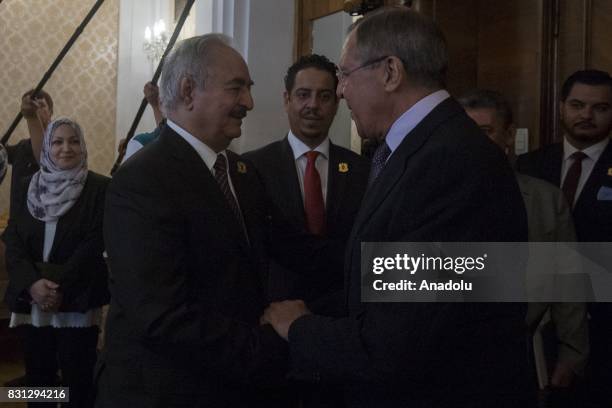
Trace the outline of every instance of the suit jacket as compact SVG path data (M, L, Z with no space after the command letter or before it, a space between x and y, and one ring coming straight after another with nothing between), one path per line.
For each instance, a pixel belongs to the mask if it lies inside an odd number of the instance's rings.
M369 162L364 158L345 148L330 143L326 208L327 238L338 241L341 246L346 242L366 189L369 171ZM244 156L253 162L274 205L278 208L283 217L297 229L305 231L305 211L293 151L287 137L280 141L274 142L257 150L247 153ZM333 268L324 280L317 281L307 276L302 280L298 274L274 264L271 271L268 289L270 300L289 299L304 299L308 301L319 298L323 295L342 289L343 280L342 268ZM327 308L327 302L324 302L323 310Z
M522 174L516 173L517 179L525 204L528 218L529 242L574 242L576 239L573 221L567 200L559 189L546 181ZM554 344L557 349L557 359L572 366L577 372L582 372L586 364L589 353L589 343L586 306L585 302L549 303L539 303L528 304L527 324L533 329L537 327L547 310L550 310L551 319L555 328ZM563 263L563 259L556 258L552 261Z
M612 200L598 200L598 193L602 187L612 188L612 174L609 169L612 168L612 143L609 143L594 167L581 193L576 202L572 212L575 224L577 240L581 242L605 242L612 241ZM529 153L519 156L516 163L517 170L522 173L545 180L556 186L561 186L561 174L564 146L560 143L550 145Z
M578 242L612 242L612 201L598 198L599 192L603 189L612 187L612 141L607 146L596 163L577 200L572 212L576 229L576 234ZM612 379L612 352L609 346L609 341L612 336L612 303L592 303L587 306L591 317L589 324L591 343L590 383L594 388L589 389L588 395L595 400L608 401L612 396L612 391L609 386ZM563 144L557 143L520 156L517 160L516 165L518 171L547 181L557 186L561 185L561 174L563 155Z
M500 150L487 139L454 100L448 99L437 106L402 142L366 194L349 239L346 256L346 279L348 316L339 320L314 315L302 316L290 326L289 341L294 376L317 381L338 381L345 384L345 396L349 407L457 407L525 406L526 368L524 306L516 304L472 303L361 303L360 243L386 241L407 242L458 241L472 242L493 241L526 241L527 231L525 211L515 178Z
M106 203L105 240L109 258L111 302L107 323L106 349L98 369L98 406L166 407L179 406L243 407L264 404L266 395L257 389L284 377L286 367L287 345L268 325L260 327L259 320L266 304L261 283L265 280L266 204L261 195L263 189L252 166L228 150L229 171L244 220L249 240L228 205L214 177L194 149L169 127L165 127L158 138L119 168L110 185Z
M31 177L21 180L22 185L18 189L19 197L15 198L13 212L7 228L2 237L6 245L6 258L9 281L5 300L12 312L29 313L31 309L28 289L35 282L44 277L60 284L63 296L60 312L82 312L108 303L109 295L107 285L107 268L102 255L104 250L102 230L105 191L110 179L90 171L81 195L71 209L59 219L49 259L46 264L42 264L45 223L32 217L26 205L28 187Z

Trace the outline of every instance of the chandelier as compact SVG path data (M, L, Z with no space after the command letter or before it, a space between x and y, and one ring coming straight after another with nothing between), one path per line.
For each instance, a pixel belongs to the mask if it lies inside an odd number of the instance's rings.
M143 48L148 60L153 63L158 63L166 50L169 40L166 29L165 22L161 19L154 23L153 29L152 31L148 25L145 29Z

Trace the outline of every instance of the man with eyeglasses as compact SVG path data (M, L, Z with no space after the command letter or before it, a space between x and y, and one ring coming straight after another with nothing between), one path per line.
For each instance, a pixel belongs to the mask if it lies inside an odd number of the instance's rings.
M526 216L520 193L512 172L502 153L467 116L461 106L443 89L447 64L447 51L443 35L430 20L403 7L381 8L367 15L349 33L339 65L338 95L345 98L362 138L376 138L382 142L373 159L368 188L348 241L345 266L346 316L339 319L312 314L299 300L273 303L262 316L289 344L293 377L319 382L341 382L344 386L344 398L348 407L528 407L524 318L525 308L521 304L473 303L405 303L361 302L361 242L472 242L527 241Z

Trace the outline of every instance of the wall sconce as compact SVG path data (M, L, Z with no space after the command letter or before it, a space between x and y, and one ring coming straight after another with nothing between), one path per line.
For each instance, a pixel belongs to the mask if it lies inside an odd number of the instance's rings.
M162 18L153 25L153 30L148 26L145 28L143 49L149 60L153 63L159 62L164 53L169 41L165 23Z

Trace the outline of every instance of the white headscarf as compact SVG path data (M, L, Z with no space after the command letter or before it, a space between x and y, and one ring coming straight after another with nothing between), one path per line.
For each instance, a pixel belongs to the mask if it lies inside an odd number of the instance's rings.
M78 123L67 118L59 118L49 124L44 135L40 161L40 170L34 174L29 185L27 197L27 204L30 214L35 218L44 222L56 221L72 207L79 197L84 187L88 172L87 165L87 153L83 133ZM62 170L53 161L51 155L51 144L55 130L62 125L68 125L74 130L79 139L82 154L80 163L72 169Z

